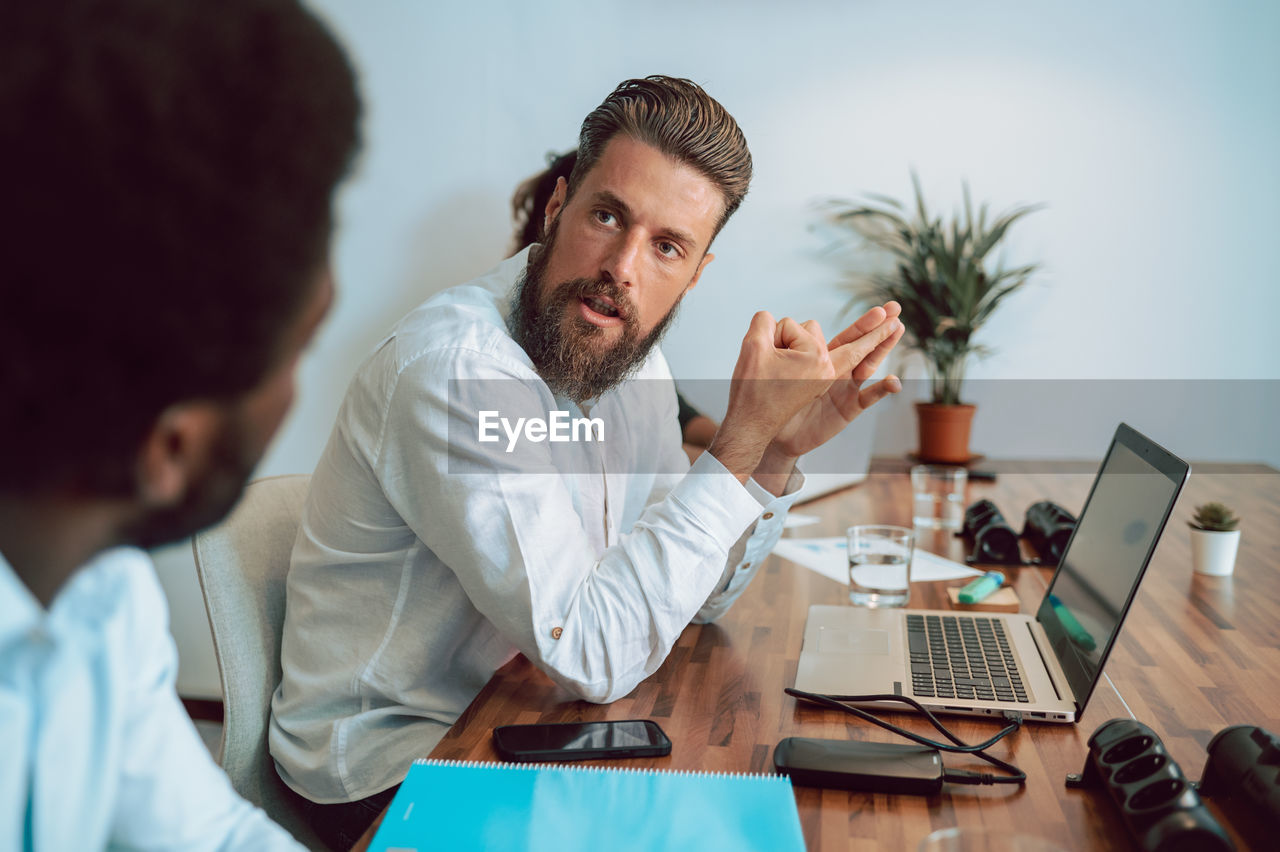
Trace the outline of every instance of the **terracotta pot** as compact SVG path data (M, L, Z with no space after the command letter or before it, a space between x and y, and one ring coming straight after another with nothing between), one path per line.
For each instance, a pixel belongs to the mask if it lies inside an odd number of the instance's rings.
M919 431L919 455L920 461L956 464L964 464L970 460L969 442L972 421L976 408L970 404L948 405L929 403L916 403L917 418Z

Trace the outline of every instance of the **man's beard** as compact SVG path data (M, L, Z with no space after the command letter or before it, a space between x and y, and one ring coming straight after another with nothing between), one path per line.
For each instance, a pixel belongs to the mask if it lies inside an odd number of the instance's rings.
M549 258L555 242L557 221L552 227L544 245L534 247L525 271L513 296L508 327L515 341L526 351L539 374L554 394L566 397L578 404L594 399L621 383L641 365L675 318L680 299L645 337L641 338L636 307L631 301L626 288L612 281L580 278L556 284L546 305L539 305ZM602 296L612 300L619 309L622 320L622 336L612 347L604 348L605 329L588 322L570 308L588 296Z
M123 539L145 550L179 540L211 526L225 518L236 504L259 459L257 453L252 453L239 423L229 420L224 426L210 451L209 465L198 478L192 481L180 502L175 505L155 510L136 520L125 532Z

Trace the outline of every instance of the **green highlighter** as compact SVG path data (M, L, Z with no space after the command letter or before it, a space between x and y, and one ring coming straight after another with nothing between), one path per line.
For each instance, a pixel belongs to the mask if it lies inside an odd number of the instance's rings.
M1005 581L1004 573L992 570L987 572L962 588L958 594L958 601L963 604L972 604L980 602L998 589Z
M1048 600L1059 621L1067 634L1074 642L1086 651L1094 651L1097 646L1096 640L1083 626L1070 610L1055 595L1049 595Z

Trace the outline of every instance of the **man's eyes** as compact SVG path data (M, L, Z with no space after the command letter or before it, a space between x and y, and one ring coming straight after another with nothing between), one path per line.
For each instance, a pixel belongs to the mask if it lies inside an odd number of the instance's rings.
M679 245L669 240L659 240L655 244L660 254L664 257L672 260L681 258L683 254ZM608 227L616 227L619 222L618 217L612 212L606 209L596 209L591 212L597 224Z

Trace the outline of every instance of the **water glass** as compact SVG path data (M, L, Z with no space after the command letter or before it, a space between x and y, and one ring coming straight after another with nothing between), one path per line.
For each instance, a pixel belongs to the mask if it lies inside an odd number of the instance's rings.
M910 472L913 491L913 525L918 528L959 531L963 524L965 486L967 481L967 472L963 467L926 465L915 465Z
M908 603L910 569L915 537L913 530L904 527L876 525L859 525L848 528L847 534L850 586L850 600L852 604L870 607L903 607Z

